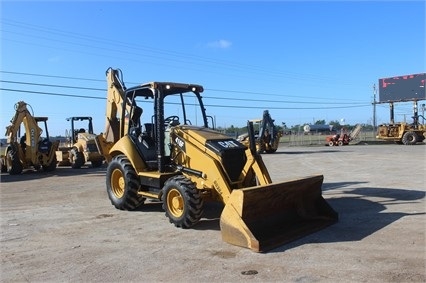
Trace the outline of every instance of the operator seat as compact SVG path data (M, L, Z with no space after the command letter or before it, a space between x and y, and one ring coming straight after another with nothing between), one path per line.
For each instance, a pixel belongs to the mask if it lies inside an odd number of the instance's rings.
M154 136L154 124L152 123L145 123L144 126L144 134L153 138Z
M134 106L132 116L130 122L131 120L131 124L130 127L140 127L140 118L143 112L142 108L138 107L139 106Z
M132 139L136 146L142 158L150 169L158 169L157 160L156 146L153 139L145 133L141 133L141 131L139 127L132 127L131 130L130 138Z

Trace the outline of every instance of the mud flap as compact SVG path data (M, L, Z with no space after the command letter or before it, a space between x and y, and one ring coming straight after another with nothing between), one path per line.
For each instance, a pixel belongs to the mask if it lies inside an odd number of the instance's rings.
M237 190L233 191L221 214L220 223L222 238L225 242L235 245L248 248L256 252L265 252L329 226L338 221L338 215L325 200L322 196L323 175L319 175L306 178Z

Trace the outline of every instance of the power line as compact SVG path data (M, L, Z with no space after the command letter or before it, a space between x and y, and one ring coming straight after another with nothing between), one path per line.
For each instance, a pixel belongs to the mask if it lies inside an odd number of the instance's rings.
M41 37L35 35L34 31L50 35L42 39L58 43L62 42L68 45L78 45L95 49L101 49L122 54L131 54L148 58L155 58L167 61L174 61L180 63L184 62L187 64L199 65L202 63L212 64L213 66L237 70L243 70L244 72L251 71L255 73L268 74L268 77L274 76L280 78L298 79L305 81L316 80L324 83L326 81L336 83L336 79L330 77L320 76L316 74L300 73L276 71L269 68L264 68L253 65L208 58L180 52L158 48L154 48L136 43L128 44L118 41L111 42L109 38L104 38L91 35L85 35L69 31L65 31L53 28L36 25L3 18L2 21L4 25L20 29L24 29L24 32L29 31L23 35L26 40L29 37ZM52 38L52 35L66 38L67 39L72 38L89 42L91 44L82 44L75 41L66 41ZM353 83L346 81L339 81L340 84L353 86ZM19 34L15 31L2 30L5 32L10 33L15 36ZM140 51L148 52L151 54L141 54ZM99 42L100 46L92 45ZM28 44L35 44L31 40ZM46 46L52 47L58 44ZM108 49L105 47L107 42ZM78 53L83 52L79 49ZM109 48L112 46L118 48ZM133 62L136 59L132 58ZM158 64L158 59L155 63ZM126 49L131 51L125 51Z
M0 80L0 82L8 83L12 84L27 85L37 86L52 87L62 88L75 89L87 90L100 91L105 91L105 89L97 88L82 87L63 85L57 85L47 84L35 83L18 81Z
M58 93L45 92L37 91L33 91L18 89L0 88L0 90L15 92L28 93L56 96L69 97L81 98L92 99L100 99L105 100L106 98L102 98L93 96L77 95ZM371 105L368 104L364 105L341 106L327 107L280 107L268 106L269 109L280 110L290 110L288 109L297 110L302 110L325 109L332 109L353 108L368 107ZM256 109L263 109L266 107L260 106L253 106L231 105L225 105L207 104L203 104L208 107L225 108L233 108ZM196 104L187 104L192 106ZM169 103L172 104L179 104L177 103Z
M326 100L337 100L348 101L348 103L365 104L365 102L361 102L357 100L351 100L340 98L335 98L315 97L307 96L285 95L273 93L258 92L244 91L234 90L218 89L214 89L206 88L204 89L212 92L231 93L235 93L250 94L266 96L286 97L303 98L307 99ZM95 81L104 82L104 80L96 79L85 78L64 76L52 75L37 74L29 73L6 71L0 70L0 73L12 74L19 75L32 76L52 78L56 78L74 80ZM72 88L94 90L99 90L104 91L105 89L92 88L88 88L69 86L62 86L65 88ZM33 85L48 86L53 87L62 87L59 85L39 84L33 83ZM247 100L247 99L226 98L210 97L210 98L214 99ZM14 81L5 81L3 82L13 83L32 84L30 83L20 82ZM256 100L250 99L251 101L276 102L276 100L271 101L263 100ZM287 103L302 103L304 102L286 101L281 101ZM136 85L140 83L125 82ZM330 102L326 104L340 104L338 103Z
M55 78L66 79L75 80L92 81L96 81L103 82L106 80L96 79L85 78L77 77L61 76L55 75L39 74L20 72L6 71L0 70L0 73L12 74L19 75L34 76L51 78Z
M82 98L91 99L100 99L104 100L107 98L103 97L103 98L93 96L77 95L68 94L54 93L49 92L33 91L17 89L1 88L0 89L1 90L15 92L27 93L38 94L55 96L68 97Z

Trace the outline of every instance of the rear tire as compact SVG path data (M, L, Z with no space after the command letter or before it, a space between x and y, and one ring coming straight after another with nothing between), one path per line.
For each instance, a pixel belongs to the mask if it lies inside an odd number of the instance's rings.
M78 151L76 148L73 148L70 152L70 157L71 167L74 169L78 169L82 167L85 163L85 159L83 153Z
M5 173L7 172L6 159L5 157L1 157L0 159L0 163L1 173Z
M402 139L402 143L405 145L415 145L417 143L418 137L416 133L414 132L407 132L403 135Z
M55 156L52 161L49 165L43 165L43 167L42 165L43 171L47 172L51 172L55 170L57 166L57 161L56 156ZM37 168L36 170L38 170Z
M203 213L203 208L204 202L199 191L195 186L193 182L184 176L178 175L167 180L163 188L162 200L163 202L163 209L165 210L165 214L169 219L170 223L172 223L177 227L186 229L191 227L198 223Z
M21 174L23 170L23 166L19 158L19 155L17 150L12 147L8 150L5 159L6 157L6 166L7 170L6 171L11 175L16 175Z
M112 160L108 165L106 175L106 185L108 196L111 202L117 209L124 210L133 210L143 204L146 199L137 194L140 186L140 183L137 175L129 160L123 155L118 155L112 159Z

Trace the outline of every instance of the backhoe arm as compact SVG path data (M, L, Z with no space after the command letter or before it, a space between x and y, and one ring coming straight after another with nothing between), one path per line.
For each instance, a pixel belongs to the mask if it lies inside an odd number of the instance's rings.
M15 104L15 110L16 110L15 114L11 120L11 124L6 127L6 131L5 136L7 136L7 141L10 145L10 143L17 142L17 138L18 132L20 128L21 123L23 123L25 128L26 138L25 143L31 147L35 147L42 133L42 129L38 126L36 121L27 108L27 103L20 101Z
M134 105L125 95L126 88L122 79L122 74L120 69L108 68L106 72L107 82L107 93L105 130L103 134L96 136L96 142L100 154L104 156L107 162L111 161L111 156L109 155L109 151L116 142L128 132L129 122L125 119L121 119L121 117L131 118L128 116L133 113L132 108ZM123 111L125 111L125 115L122 116Z

